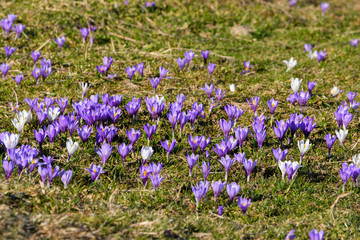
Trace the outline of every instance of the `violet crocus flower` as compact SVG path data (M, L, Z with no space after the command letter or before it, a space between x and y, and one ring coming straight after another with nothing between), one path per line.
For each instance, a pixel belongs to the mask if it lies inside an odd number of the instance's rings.
M292 102L292 104L294 107L297 100L298 94L299 93L293 93L295 94L290 94L288 98L285 100L288 100L291 104Z
M11 68L11 67L12 66L7 63L3 63L0 65L0 69L2 73L3 77L4 80L8 72Z
M212 96L211 96L214 89L214 85L212 83L211 85L205 84L205 87L200 87L201 90L205 91L205 92L209 99L211 99Z
M205 136L201 136L200 138L199 145L201 152L202 153L204 153L205 148L209 145L210 141L210 137L209 136L206 140Z
M343 115L342 118L343 125L344 129L348 129L347 128L349 124L352 120L353 118L353 114L351 113L347 113Z
M152 170L150 166L147 166L141 165L139 169L140 173L140 176L142 180L143 186L144 184L144 189L145 189L147 182L147 181L149 178L152 172Z
M196 203L196 208L198 208L199 203L202 197L206 196L209 186L208 182L205 183L201 181L200 183L196 183L196 186L192 186L192 191L195 197Z
M10 160L7 160L7 156L2 162L3 167L7 178L7 183L9 178L10 177L15 167L15 162Z
M189 144L192 149L194 154L195 154L196 150L198 147L201 141L201 137L198 136L192 137L191 133L188 138L188 140Z
M319 51L317 55L317 59L318 63L319 63L324 60L327 54L326 52L321 50L322 51Z
M276 149L272 148L272 151L277 163L280 161L283 161L287 155L288 153L288 149L285 149L283 152L280 148Z
M164 68L164 67L161 66L159 69L159 78L160 80L164 78L168 74L169 70Z
M351 39L350 43L352 46L356 48L358 46L359 42L357 38L356 38L352 40Z
M156 90L156 89L159 84L161 79L156 77L155 78L153 77L152 76L150 82L154 90L154 94Z
M107 172L103 171L103 167L100 165L96 165L92 163L90 167L91 168L86 168L87 171L91 174L91 178L93 182L98 180L100 175L100 174L105 173Z
M51 165L52 164L47 164L48 174L48 186L50 186L53 179L59 175L59 166L57 166L53 168Z
M239 145L240 150L241 149L244 141L248 135L249 131L250 130L246 127L240 128L242 127L238 127L234 132L235 132L235 136L238 141Z
M40 146L40 149L47 135L45 131L41 128L37 131L35 129L33 130L34 134L34 135Z
M225 93L225 91L223 91L219 88L217 88L219 89L215 88L215 92L216 96L218 102L220 102L223 97L224 97Z
M5 32L6 37L8 37L8 35L12 27L12 22L10 21L6 18L7 19L1 19L1 27L2 27L4 32Z
M210 52L209 50L204 50L206 51L201 50L201 53L204 60L204 65L205 65L209 56Z
M225 136L225 138L226 140L229 136L229 134L234 124L235 123L231 120L230 119L228 123L225 119L220 119L219 122L220 127L222 130Z
M320 230L322 231L318 231L317 229L313 229L312 231L309 231L309 234L310 240L322 240L324 237L324 231Z
M273 99L268 100L267 104L270 110L272 117L278 105L278 101L277 101L272 98Z
M209 64L207 68L209 73L209 76L211 76L215 69L216 68L216 64L212 63L209 63Z
M132 146L130 145L128 146L124 143L123 142L120 146L119 143L117 146L117 150L122 159L122 165L124 168L125 164L125 160L128 155L131 151L132 150Z
M87 37L89 33L89 29L87 28L81 28L80 31L83 37L83 42L85 43Z
M15 49L17 48L11 47L7 45L6 47L5 45L5 50L6 58L9 59L12 54L17 50Z
M265 141L267 133L267 130L263 130L261 131L257 131L256 130L255 135L251 133L251 134L255 139L258 145L258 146L260 150L262 146L264 141Z
M297 94L297 100L299 104L300 108L300 111L302 111L302 108L305 107L305 106L307 102L310 98L310 96L311 96L309 92L307 92L301 91L301 92Z
M166 139L163 143L160 139L160 142L162 146L165 150L167 153L167 159L169 159L169 155L172 150L173 150L176 145L176 139L173 139L172 142L171 142L167 140Z
M347 92L347 97L350 103L353 103L355 98L356 97L358 93L356 92Z
M53 142L56 136L60 133L60 128L56 125L58 124L51 124L47 127L49 128L44 127L47 135L50 141L50 143L54 143Z
M83 143L86 143L91 134L92 130L92 127L86 126L88 125L83 125L81 129L81 127L77 128L77 132L81 139Z
M195 165L199 157L199 155L192 154L190 155L187 154L187 161L190 169L189 170L189 174L190 178L192 176L192 172L193 168Z
M18 25L13 25L14 32L16 33L16 38L20 38L23 31L24 31L25 27L25 25L21 24L16 24Z
M254 161L251 159L247 159L249 160L244 159L243 164L245 169L247 173L247 182L251 181L250 180L250 175L252 171L255 167L258 160L257 159Z
M313 46L310 44L304 44L304 52L311 52L314 46Z
M130 142L132 147L134 146L135 142L139 139L140 135L141 135L140 130L136 130L132 128L128 131L129 130L126 130L126 134L129 139Z
M68 100L69 101L67 97L63 98L56 99L56 101L60 109L61 113L65 113L64 112L68 104Z
M292 230L286 235L285 240L292 240L297 236L294 234L295 230L295 229Z
M245 70L240 73L243 74L250 72L250 66L251 68L250 61L244 61L244 68Z
M227 192L231 202L232 203L236 196L239 192L240 190L240 185L236 184L238 183L233 182L230 184L228 183L226 187Z
M14 23L17 17L17 15L15 14L9 14L7 15L7 19L12 25Z
M160 172L163 166L162 163L149 163L150 168L151 166L151 171L153 175L158 175Z
M31 54L32 60L33 58L34 66L39 58L40 58L41 54L39 51L34 50Z
M191 49L189 52L185 51L184 54L185 59L187 64L190 64L191 60L194 58L195 54Z
M279 139L280 143L282 143L283 138L285 135L289 127L287 122L286 122L282 120L279 121L275 120L276 127L274 126L273 125L273 129L277 138Z
M42 74L41 71L42 70L36 67L33 67L35 68L31 71L34 78L35 78L36 82L37 84L38 82L38 80Z
M313 90L316 85L316 81L310 82L312 81L308 81L307 86L308 86L308 90L311 96Z
M96 68L101 75L103 75L107 72L107 68L103 65L98 65L100 66L96 66Z
M343 184L342 190L343 192L345 191L345 187L346 183L352 175L354 170L356 167L356 165L354 164L350 164L348 167L348 165L345 161L342 165L342 167L339 172L340 174L341 180L342 178Z
M144 63L142 62L138 64L135 66L136 71L143 77L144 65Z
M251 97L250 101L247 99L246 99L248 103L251 107L252 108L255 115L256 115L256 111L259 103L260 98L257 96L253 97Z
M125 69L127 73L130 80L130 82L132 82L132 78L136 70L137 69L133 66L129 67L125 67Z
M148 141L148 146L150 146L149 143L150 145L150 140L153 134L155 133L157 129L157 125L152 125L151 127L147 122L143 127L147 137Z
M308 138L313 129L315 128L317 124L316 121L314 124L314 118L311 118L308 116L304 118L300 124L300 128L304 134L306 139L307 138Z
M218 215L221 216L223 215L223 207L221 204L218 208Z
M158 174L156 175L150 175L150 178L153 185L154 190L156 191L156 190L163 180L165 178L159 176L161 175Z
M224 106L224 109L229 117L230 120L234 120L234 124L236 121L236 120L242 116L244 112L242 109L237 108L237 107L230 104L231 105L228 105Z
M293 137L296 132L300 127L301 120L303 119L303 115L301 114L293 113L292 115L291 113L289 120L287 121L290 129L291 131L291 133L292 139Z
M46 180L49 174L48 170L47 165L39 165L38 168L38 172L42 180L42 187L46 186L45 185Z
M328 152L328 157L332 156L331 155L331 150L333 145L337 139L338 138L334 135L332 135L329 133L325 135L325 138L328 146L329 154Z
M240 197L239 196L238 201L237 203L244 215L245 215L247 210L250 205L251 201L251 199L249 199Z
M141 106L141 98L137 99L136 97L133 97L131 101L126 105L125 104L125 108L132 118L134 121L136 118L136 116Z
M215 202L216 201L221 191L224 189L226 182L223 182L220 180L216 181L212 181L212 184L211 184L214 194L215 198Z
M294 7L297 3L297 0L289 0L289 5L290 7Z
M180 134L179 132L180 137L180 139L184 128L184 127L187 122L189 122L190 118L190 116L184 112L183 112L181 113L180 113L178 117L179 117L178 119L180 126Z
M296 172L300 166L298 162L290 162L292 163L285 162L285 169L288 177L288 181L289 181L294 178Z
M66 38L65 40L65 36L60 36L62 37L57 37L55 40L55 42L58 46L60 48L60 52L63 46L64 46Z
M204 181L206 181L208 176L210 173L210 163L208 162L204 162L206 161L203 162L201 168L199 165L200 170L201 169L204 176Z
M60 177L64 185L65 190L66 189L72 177L73 173L73 171L71 170L67 171L63 170L60 173Z
M320 7L322 11L323 16L329 7L330 6L329 3L325 2L323 3L322 4L321 2Z
M20 84L24 77L23 75L17 75L14 79L12 76L12 78L16 83L18 86Z
M182 59L179 57L178 56L177 62L179 66L180 70L181 70L185 67L186 61L185 57L184 59Z
M225 181L227 181L228 176L228 172L231 166L235 163L236 159L237 158L231 159L227 154L225 157L221 157L220 164L221 162L225 169Z

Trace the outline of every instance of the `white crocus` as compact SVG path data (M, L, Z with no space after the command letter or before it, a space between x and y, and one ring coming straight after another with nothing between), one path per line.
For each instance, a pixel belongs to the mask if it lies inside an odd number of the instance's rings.
M7 150L8 149L13 149L17 146L19 139L20 134L19 136L19 134L15 134L11 133L12 134L4 134L3 137L3 142Z
M285 164L286 163L288 164L292 162L289 161L278 161L278 165L282 175L282 180L285 180L286 171Z
M285 60L282 61L286 64L287 68L286 72L290 71L292 68L296 66L297 62L292 56L289 61Z
M48 109L48 113L47 117L50 122L53 122L60 114L60 108L58 107L51 107Z
M304 140L298 141L298 147L301 154L300 160L300 164L301 164L303 156L304 156L306 152L310 149L311 145L309 140L308 138L305 142Z
M308 57L312 60L317 58L318 51L315 50L314 52L310 51L308 54Z
M12 120L11 120L14 126L18 131L20 134L24 128L26 121L25 117L23 115L19 114L18 114L15 116L17 117Z
M68 138L70 139L66 142L66 146L68 151L68 159L67 161L71 160L70 159L70 158L78 148L79 147L79 143L77 142L73 142L71 138Z
M24 119L26 123L31 123L32 117L31 110L28 111L28 112L25 110L21 111L18 114L19 118L20 118Z
M143 146L141 150L141 154L143 161L144 164L147 160L149 160L152 155L154 151L153 151L152 147L149 147Z
M335 130L336 135L339 140L341 146L342 144L343 146L343 143L348 133L348 130L346 130L340 129L339 131Z
M85 95L87 91L90 86L91 85L87 85L89 84L87 83L82 82L80 83L79 84L82 90L82 97L84 98Z
M235 92L235 84L230 84L229 87L231 92Z
M352 160L354 164L355 164L357 168L360 168L360 154L352 156Z
M331 89L330 93L331 93L333 97L337 96L341 91L340 89L335 86Z
M298 92L299 89L302 82L302 79L299 80L299 78L291 78L291 87L294 93Z

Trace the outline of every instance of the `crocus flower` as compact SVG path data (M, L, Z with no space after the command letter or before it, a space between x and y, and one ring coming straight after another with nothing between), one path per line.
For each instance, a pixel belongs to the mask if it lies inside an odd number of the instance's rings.
M132 146L133 147L135 143L139 138L141 134L140 131L141 130L134 130L132 127L129 131L127 130L126 129L126 134L129 139L130 142Z
M132 78L136 70L137 69L133 66L131 67L125 67L125 69L127 73L130 80L130 82L132 82Z
M176 145L176 139L173 139L172 142L171 142L167 140L163 141L165 142L160 141L161 144L163 148L164 148L167 153L167 160L169 157L169 155L172 150L173 150Z
M83 37L83 42L85 43L87 37L89 33L89 29L87 28L81 28L80 31Z
M201 153L204 153L205 148L209 145L210 141L210 137L207 138L207 139L203 136L201 136L200 139L199 148L200 146Z
M70 139L66 142L66 146L68 151L68 157L67 162L69 161L71 157L78 148L79 147L79 143L77 142L73 142L71 138L68 138Z
M247 99L246 99L249 105L250 105L254 112L255 115L256 113L256 112L259 102L260 98L257 96L253 97L251 97L250 101Z
M290 70L296 66L297 62L292 56L289 61L286 60L282 61L286 64L287 68L286 72L290 71Z
M149 147L143 146L141 150L142 162L143 164L147 163L145 162L148 161L152 155L154 151L152 147ZM133 145L129 145L132 146L133 148Z
M186 58L182 59L179 57L178 56L177 62L179 66L179 67L181 71L184 67L186 63L186 59L184 59Z
M297 94L297 100L299 104L300 108L300 111L302 111L302 107L306 107L305 106L307 102L310 98L310 96L311 96L309 92L307 92L301 91L301 92Z
M106 66L102 65L98 65L100 66L96 66L96 68L101 75L104 75L107 71L107 70Z
M284 120L279 121L275 120L276 128L274 125L273 128L274 132L277 138L279 139L280 143L282 143L283 138L287 131L289 127L287 122L283 121Z
M313 90L316 85L316 81L310 82L312 81L308 81L307 86L308 86L308 90L311 96Z
M51 165L52 164L47 164L48 172L48 185L49 187L53 179L59 175L59 166L57 166L53 168Z
M304 52L311 52L313 48L314 47L310 44L304 44Z
M353 114L351 113L347 113L343 115L342 118L343 125L344 129L348 129L347 128L349 124L353 118Z
M226 139L229 137L229 134L234 124L235 123L231 120L230 119L228 123L225 119L220 119L219 122L219 124L224 134Z
M154 125L150 126L147 122L143 127L145 132L147 136L148 141L148 145L149 147L149 142L152 136L156 131L157 129L157 125Z
M341 146L342 146L348 133L348 130L346 130L340 129L339 131L335 130L336 135L339 140Z
M291 87L294 93L297 93L299 89L302 82L302 79L299 80L299 78L291 78Z
M130 115L133 119L136 119L136 116L141 106L141 98L137 99L136 97L133 97L131 101L126 105L125 104L125 108Z
M70 181L73 174L73 171L72 170L66 171L62 170L60 173L60 176L62 181L64 185L65 190L66 189Z
M90 167L91 168L86 168L86 169L91 175L92 180L93 182L98 180L100 175L101 174L106 172L104 170L103 172L103 167L100 165L96 165L92 163Z
M215 69L216 65L217 64L209 63L208 67L207 68L209 72L210 77L211 76Z
M149 166L151 167L151 171L153 175L158 175L160 172L163 166L162 163L150 163Z
M18 134L8 133L4 133L2 138L1 141L5 146L5 147L7 150L14 149L18 143L20 135Z
M199 155L192 154L190 155L187 154L187 161L190 169L189 171L189 175L191 178L193 168L195 165L199 157Z
M335 86L331 89L330 93L332 94L333 98L334 97L340 93L341 92L343 91L339 89Z
M311 230L313 231L309 231L309 234L310 240L322 240L324 237L324 231L322 231L322 230L318 232L318 230L316 229Z
M310 149L311 145L309 139L307 139L306 142L304 140L298 141L298 147L300 151L301 156L300 159L300 164L301 164L303 157L308 150Z
M324 3L320 3L320 7L322 11L323 16L329 7L330 6L329 3L325 2Z
M221 216L223 215L223 207L221 204L218 208L218 215Z
M42 187L46 186L45 185L46 180L49 174L48 169L46 165L39 165L38 167L38 171L40 176L42 180Z
M239 196L238 201L237 203L244 215L245 215L247 210L250 205L251 201L251 199L249 199L240 197Z
M195 54L191 49L189 52L185 51L184 54L185 59L187 64L190 64L191 60L194 58Z
M204 60L204 65L205 65L209 56L210 52L209 50L204 50L206 51L201 50L201 53Z
M332 135L329 133L325 135L325 137L328 147L329 151L328 156L329 158L331 155L331 149L333 145L337 139L338 138L334 135Z
M163 177L159 177L161 176L157 174L158 175L150 175L150 178L153 185L154 190L156 191L156 190L160 184L163 180Z
M65 36L60 36L62 37L57 37L55 40L55 42L58 46L60 49L61 50L65 43Z
M15 167L15 162L10 160L6 160L8 159L6 157L2 162L3 167L7 178L7 182L9 178L13 171Z
M208 162L203 162L202 165L202 167L198 167L202 170L204 176L204 180L205 182L207 178L210 173L210 163Z
M216 96L218 102L220 102L220 100L224 97L225 93L225 91L223 91L219 88L217 88L219 89L215 88L215 92Z
M77 128L77 132L81 139L83 143L87 142L87 141L91 134L92 130L92 128L86 125L83 125L82 128Z
M205 91L205 92L207 95L210 100L211 98L211 96L214 89L214 87L211 83L211 85L205 84L205 87L200 87L201 90Z
M214 181L213 180L211 185L214 193L215 198L215 202L216 201L220 193L223 189L225 186L226 182L223 182L220 180L216 181L216 182Z
M10 57L16 50L14 47L11 47L7 45L6 47L5 45L5 50L6 58L9 59Z
M280 161L283 161L287 155L288 153L288 149L285 149L283 152L280 148L276 149L272 148L272 151L277 163Z
M140 63L135 66L136 71L143 77L144 63L142 62Z
M124 143L123 142L120 146L118 143L117 148L118 152L120 155L122 159L122 165L124 168L125 162L125 160L128 155L131 151L132 149L131 145L128 146Z
M43 143L46 137L47 136L45 131L41 128L37 131L35 129L33 130L34 134L34 135L40 146L40 148Z
M321 51L318 52L317 57L318 63L319 63L324 60L327 54L326 52L321 50Z
M230 84L229 86L230 92L235 92L235 84Z
M196 208L198 208L198 205L202 197L206 196L209 186L208 187L209 183L207 182L205 183L201 181L200 183L196 183L196 186L192 186L192 191L195 197L196 203Z
M356 166L355 164L350 164L348 167L348 165L345 161L342 165L342 167L339 172L343 182L343 192L345 191L345 187L346 183L352 175L354 170L355 170Z
M264 141L265 141L267 133L267 131L265 130L263 131L257 131L256 130L255 135L251 133L251 134L255 139L258 145L258 146L260 150L262 146Z
M289 6L292 7L296 5L297 4L297 0L289 0Z
M5 33L5 34L7 38L10 30L11 30L12 26L12 22L7 19L2 19L1 22L1 26L3 29Z
M272 117L278 105L278 101L277 101L272 98L273 99L268 100L267 104L270 110Z
M192 137L191 133L188 138L188 140L189 144L192 149L194 154L195 154L196 150L198 147L201 141L201 137L198 136Z
M150 82L154 90L155 93L157 87L159 84L161 79L156 77L155 78L153 77L152 76Z
M16 34L16 38L20 38L21 37L21 33L22 33L25 27L25 25L21 24L16 24L18 25L13 25L13 28Z
M250 72L250 67L253 65L250 65L250 61L244 61L244 68L245 70L240 73L243 74Z
M247 136L249 132L249 129L246 127L240 128L242 127L238 127L235 131L234 130L236 138L238 141L240 149L242 148L243 143Z
M354 100L357 95L357 92L347 92L347 97L350 103L353 103Z
M240 185L236 184L238 183L233 182L230 184L228 183L226 187L227 192L231 202L233 202L233 201L240 190Z
M85 95L88 89L91 85L87 84L89 83L80 82L79 84L82 90L82 97L84 98Z
M231 159L227 154L225 157L221 157L220 164L221 162L225 169L225 181L227 181L228 176L228 172L230 168L236 160L235 158L233 159Z
M146 8L150 8L155 7L155 2L151 0L147 0L149 1L146 1L144 5Z
M2 73L3 77L4 80L8 72L11 68L11 67L12 66L7 63L3 63L0 65L0 69Z
M169 70L164 68L165 67L160 66L162 67L159 67L159 79L161 80L163 78L168 74Z
M7 19L11 24L14 23L17 17L17 15L13 14L8 14L7 17Z
M247 182L251 181L250 180L250 175L252 171L255 167L257 162L257 158L254 162L252 159L247 159L249 160L244 159L243 164L245 169L247 173Z
M298 93L294 93L296 94L290 94L288 98L285 100L288 100L291 104L292 102L292 104L294 107L297 100Z
M304 134L306 139L307 138L308 138L313 129L315 128L317 124L316 121L313 125L314 119L309 117L310 116L308 116L304 118L300 124L300 128Z
M285 240L292 240L297 236L294 234L295 230L295 229L292 230L286 235Z
M294 178L296 172L300 166L298 162L294 161L296 162L285 162L285 169L288 176L288 181L289 181Z
M352 40L351 39L350 43L352 46L356 48L357 47L359 42L357 38L356 38Z

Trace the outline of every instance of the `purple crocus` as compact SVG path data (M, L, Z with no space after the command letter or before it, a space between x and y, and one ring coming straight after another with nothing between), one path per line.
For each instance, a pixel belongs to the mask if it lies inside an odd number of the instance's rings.
M353 103L355 98L356 97L358 93L356 92L347 92L347 97L350 103Z
M216 64L212 63L209 63L208 67L207 67L210 77L214 71L216 67Z
M246 138L249 132L249 129L246 127L240 128L242 127L237 127L239 128L236 128L234 132L235 132L235 136L238 141L239 147L241 150L244 141Z
M240 189L240 185L236 184L238 183L233 182L230 184L228 183L226 187L227 192L231 202L233 202L233 201L238 193L239 193Z
M194 58L195 54L191 49L189 52L185 51L184 54L185 59L187 64L190 64L191 60Z
M190 169L189 170L189 175L191 178L193 168L195 165L199 157L199 155L192 154L190 155L187 154L187 161Z
M156 77L155 78L153 77L152 76L150 82L154 90L154 94L156 90L156 89L159 84L161 79Z
M4 32L5 32L6 37L8 37L8 35L12 27L12 22L10 21L6 18L7 19L1 19L1 27L2 27Z
M287 155L288 153L288 149L285 149L283 152L280 148L276 149L272 148L272 151L277 163L280 161L283 161Z
M251 181L250 180L250 175L252 171L255 167L258 160L257 159L254 161L251 159L247 159L249 160L244 159L243 164L245 169L247 173L247 182Z
M0 65L0 69L2 73L3 77L4 80L8 72L11 68L11 67L12 66L7 63L3 63Z
M58 46L60 49L61 50L65 43L65 36L60 36L62 37L57 37L55 40L55 42Z
M258 145L258 146L260 150L262 146L264 141L265 141L267 133L267 130L264 130L260 131L255 131L255 135L251 133L251 134L255 139Z
M152 172L152 170L150 166L147 166L141 165L139 169L140 173L140 176L142 180L143 186L144 184L144 189L145 189L147 182L147 181L150 176Z
M223 189L225 186L226 182L223 182L220 180L216 181L212 181L212 184L211 184L214 194L215 198L215 202L216 201L220 193Z
M18 86L20 84L24 77L23 75L17 75L14 79L12 76L12 78L16 83Z
M98 180L100 175L101 174L106 172L104 170L103 172L103 167L100 165L96 165L92 163L90 167L91 168L86 168L87 171L91 174L91 178L93 182Z
M5 45L5 50L6 58L9 59L12 54L17 50L15 49L17 48L11 47L7 45L6 47Z
M356 38L352 40L351 39L350 43L352 46L356 48L358 46L359 42L357 38Z
M14 23L13 27L13 31L14 30L16 34L16 38L20 38L21 37L21 33L24 31L25 27L25 25L21 24L17 24L16 26Z
M34 78L35 78L36 82L37 84L38 82L38 80L42 74L41 71L42 70L36 67L33 67L35 68L31 71Z
M169 70L164 68L165 67L160 66L162 67L159 67L159 78L160 80L164 78L168 74Z
M290 94L288 98L285 99L290 102L294 107L297 100L298 93L293 93L295 94Z
M127 73L130 80L130 82L132 82L132 78L136 70L137 69L133 66L129 67L125 67L125 69Z
M103 75L107 72L107 68L103 65L98 65L100 66L96 66L96 68L101 75Z
M162 146L165 150L167 153L167 160L169 157L169 155L172 150L173 150L176 145L176 139L173 139L171 142L167 140L163 141L165 142L160 141L160 142Z
M49 187L51 183L54 178L58 176L60 172L59 170L59 166L53 167L52 168L51 164L47 164L48 174L48 185Z
M150 175L150 178L153 185L154 190L156 191L156 190L163 180L165 178L159 176L161 175L158 174L156 175Z
M308 90L311 96L313 90L316 85L316 81L308 81L307 86L308 86Z
M288 123L283 120L278 121L276 120L275 119L276 128L274 125L273 128L274 132L277 138L279 139L280 143L282 143L283 138L285 135L288 129L289 128Z
M329 133L325 135L325 138L328 146L329 154L328 152L328 157L332 156L331 155L331 150L333 145L337 139L338 138L334 135L332 135Z
M48 170L47 165L39 165L38 168L38 172L42 180L42 187L46 186L45 185L46 180L49 174Z
M312 231L309 231L309 234L310 240L322 240L324 237L324 231L320 230L322 231L318 231L317 229L313 229Z
M352 175L353 174L353 170L357 167L355 166L357 165L353 164L348 165L345 161L342 165L342 168L339 170L340 176L343 182L343 186L342 188L343 192L345 191L345 187L346 183Z
M88 125L83 125L81 129L81 127L77 128L77 132L81 139L83 143L87 142L87 141L90 136L92 131L92 127L86 126Z
M285 162L285 169L288 177L288 181L289 181L294 178L296 172L300 166L298 162Z
M311 96L309 92L300 91L302 92L298 93L297 94L297 100L299 104L300 108L300 111L302 111L302 108L305 107L305 106L307 102L310 98Z
M40 58L41 54L39 51L34 50L31 54L32 60L33 58L34 66L39 58Z
M184 67L186 63L186 59L184 59L186 58L182 59L179 57L178 56L177 62L179 66L179 67L181 71Z
M125 160L128 155L131 151L132 150L132 146L130 145L128 146L124 143L123 142L120 146L118 143L117 148L118 152L122 159L122 165L124 168L125 164Z
M205 148L209 145L210 141L210 137L209 136L206 140L205 136L201 136L200 139L199 148L200 146L201 153L204 153Z
M201 53L204 60L204 65L205 65L209 56L210 52L209 50L204 50L206 51L201 50Z
M322 51L319 51L317 55L317 59L318 63L319 63L324 60L327 54L326 52L321 50Z
M151 167L151 171L153 175L158 175L160 172L163 166L162 163L150 163L149 166Z
M83 42L85 43L87 37L89 33L89 29L87 28L81 28L80 31L83 37Z
M244 215L245 215L247 210L250 205L251 201L251 199L249 199L240 197L239 196L238 201L237 203Z
M230 120L234 120L234 124L238 118L239 119L243 114L245 112L241 109L237 108L237 107L230 104L231 105L228 105L224 106L224 109L229 117Z
M314 118L311 118L308 116L304 118L300 124L300 128L304 134L306 139L307 138L308 138L313 129L316 127L317 123L312 123L314 122Z
M232 159L228 156L230 155L226 155L225 157L221 157L220 164L221 162L225 169L225 181L227 181L228 176L228 172L231 166L235 163L236 159L237 158Z
M192 137L191 133L188 138L188 140L189 144L192 149L194 154L195 154L196 150L198 147L201 141L201 137L198 136Z
M196 186L192 186L192 191L195 197L196 203L196 208L198 208L199 203L201 199L201 198L205 197L209 188L209 184L206 180L206 183L200 181L200 183L196 183Z
M220 102L223 97L224 97L225 93L225 91L223 91L219 88L217 88L219 89L215 88L215 92L216 96L218 102Z
M156 131L157 129L157 125L154 125L150 126L147 122L143 127L147 137L148 141L148 146L151 146L149 145L150 141L150 140L152 136Z
M130 142L132 147L134 147L135 142L139 139L140 135L141 135L140 130L136 130L132 128L130 130L126 130L126 134L129 139Z
M137 99L136 97L133 97L131 101L126 105L125 104L125 108L132 118L134 121L136 118L136 116L141 106L141 98Z
M53 143L53 142L55 138L60 132L61 131L57 124L53 123L55 124L51 124L47 127L49 128L44 127L47 135L48 136L51 143Z
M297 0L289 0L289 5L290 7L294 7L297 3Z
M343 115L342 118L343 125L344 129L348 129L347 128L349 124L352 120L353 118L353 114L351 113L347 113Z
M142 62L138 64L135 66L136 71L143 77L144 65L144 63Z
M6 157L2 162L3 167L7 178L7 183L8 181L8 180L12 173L15 167L15 162L10 160L9 159L8 161Z
M34 135L40 146L41 149L41 146L43 143L47 135L45 131L41 128L37 131L35 129L33 130L34 134Z
M268 100L267 104L270 110L272 117L278 105L278 101L277 101L272 98L273 99Z
M240 73L243 74L250 72L250 66L251 68L250 61L244 61L244 68L245 70Z
M260 98L257 96L253 97L251 97L250 101L247 99L246 99L248 103L251 107L252 108L255 115L256 115L256 111L259 103Z
M304 44L304 52L311 52L314 46L313 46L310 44Z
M211 96L214 89L214 85L210 84L212 85L205 84L205 87L200 87L201 90L205 91L205 92L209 99L211 99Z
M72 177L73 173L73 171L71 170L67 171L63 170L60 173L60 177L64 185L65 190L66 189Z
M295 230L295 229L292 230L286 235L285 240L292 240L297 236L294 234Z
M221 216L223 215L223 207L221 204L218 208L218 215Z
M202 170L204 177L204 181L206 181L208 176L210 173L210 163L208 162L204 162L206 161L203 162L201 167L198 167Z
M330 6L329 3L325 2L324 3L320 3L320 7L322 11L323 16L329 7Z
M231 120L230 119L228 123L225 119L220 119L219 122L220 127L222 130L225 136L225 138L226 140L229 136L229 134L234 124L235 123Z

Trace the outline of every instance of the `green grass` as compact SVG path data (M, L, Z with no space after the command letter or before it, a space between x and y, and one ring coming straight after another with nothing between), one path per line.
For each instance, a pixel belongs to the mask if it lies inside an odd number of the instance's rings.
M56 177L51 187L44 190L40 187L37 171L32 174L24 174L18 182L15 171L6 184L4 171L0 170L0 238L111 238L256 239L283 239L291 229L296 228L297 239L307 239L309 231L315 228L324 230L327 239L357 239L360 225L359 189L347 186L346 191L350 195L342 195L339 171L342 162L349 161L359 150L359 112L355 112L344 147L335 143L332 158L327 158L327 147L324 137L328 131L335 135L336 122L333 112L341 102L346 99L346 91L360 91L359 76L360 59L359 48L350 47L349 40L359 36L360 4L355 1L329 1L331 7L323 17L317 0L301 1L290 10L287 1L187 1L173 0L156 2L158 8L151 10L142 10L143 1L131 1L127 7L120 0L116 9L114 1L10 1L2 4L0 18L12 13L19 15L16 22L26 24L25 35L15 41L13 36L0 38L1 61L5 62L4 46L9 45L18 48L8 62L13 66L7 77L0 81L0 131L16 132L10 121L14 116L8 104L18 101L21 109L29 110L24 98L69 97L72 103L81 99L80 81L93 84L87 94L121 94L125 97L122 104L123 114L117 126L119 131L113 145L128 141L125 132L130 128L141 129L142 135L135 148L133 155L127 158L126 169L122 168L118 154L114 151L99 181L92 183L89 174L84 170L93 162L99 165L100 159L93 150L95 139L94 130L90 140L79 148L68 164L64 135L57 137L53 149L47 139L43 154L55 157L55 165L75 171L68 189L64 189L60 179ZM279 145L268 119L267 124L268 136L260 152L250 133L243 148L248 158L259 160L248 184L244 168L236 162L230 169L228 182L236 182L242 186L239 195L252 198L252 203L245 217L238 206L230 203L225 189L216 203L211 189L197 210L191 186L202 179L202 172L195 166L193 176L189 178L186 156L191 150L187 141L188 134L211 136L211 147L223 137L217 120L228 117L222 107L231 103L246 111L237 124L251 126L252 112L245 99L256 95L261 97L259 112L271 117L266 103L271 97L280 100L274 119L287 119L290 113L297 111L286 100L291 91L289 78L298 77L303 79L302 87L305 91L308 79L318 83L304 113L315 118L318 125L309 137L313 148L305 155L303 166L292 183L281 181L281 175L275 164L271 149ZM165 178L157 192L152 191L151 181L144 192L138 170L141 159L140 148L147 143L141 126L152 121L143 100L138 119L133 127L124 106L133 97L153 96L149 78L157 75L160 65L170 70L171 79L163 79L155 93L165 96L167 113L169 103L175 100L177 94L184 93L187 97L183 110L188 110L195 101L205 104L206 114L210 103L203 92L198 89L206 83L211 83L227 92L221 107L215 108L210 116L197 122L193 131L187 125L183 135L178 145L173 151L168 162L159 141L171 138L171 126L163 113L159 127L151 142L155 152L150 161L165 163L161 175ZM33 66L30 52L39 48L43 56L52 60L54 71L44 83L36 85L31 73ZM98 28L92 48L86 51L79 29L87 25L87 21L94 23ZM118 74L116 80L106 80L98 74L95 67L101 64L103 55L115 58L110 72ZM316 50L326 49L328 54L324 62L310 61L303 51L303 43L312 43ZM211 170L209 181L224 179L224 171L214 152L209 147ZM135 77L132 85L129 81L124 68L140 62L145 62L145 79ZM193 50L197 55L188 69L180 72L175 60L186 50ZM32 126L27 125L19 143L37 147L32 131L37 127L37 119L34 113ZM304 137L299 131L294 140L283 147L290 149L286 160L299 161L298 140ZM211 49L209 61L218 64L211 79L203 66L200 50ZM287 74L283 62L293 56L299 64ZM66 44L61 53L54 42L54 37L66 35ZM244 60L250 60L254 67L249 75L241 75ZM23 72L25 78L18 88L10 77ZM335 85L345 92L334 98L330 96L330 89ZM224 217L217 216L217 206L224 205ZM236 93L229 93L230 83L236 84ZM5 153L1 148L0 157L4 159ZM81 141L76 133L75 141ZM199 163L205 159L201 155Z

